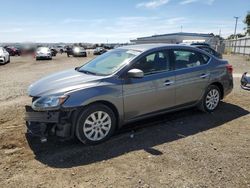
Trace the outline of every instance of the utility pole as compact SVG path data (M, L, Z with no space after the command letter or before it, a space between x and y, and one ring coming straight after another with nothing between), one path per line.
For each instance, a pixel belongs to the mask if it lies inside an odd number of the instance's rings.
M237 40L236 41L237 36L236 38L237 25L239 17L238 16L234 16L235 20L236 18L235 26L234 35L235 43L234 50L234 54L236 52L236 48Z
M181 24L181 31L182 33L183 26Z

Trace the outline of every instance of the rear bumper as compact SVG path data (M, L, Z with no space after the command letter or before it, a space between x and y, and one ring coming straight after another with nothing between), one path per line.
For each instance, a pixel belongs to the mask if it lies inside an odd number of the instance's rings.
M80 53L75 53L72 55L77 56L79 57L84 56L84 57L88 55L87 54L86 52L78 52Z
M100 52L93 52L94 55L100 55Z
M36 56L36 59L51 59L52 57L53 56L48 56L50 55L46 56L45 55L43 56Z
M233 77L231 74L229 77L224 80L227 80L223 82L224 94L223 98L224 98L232 92L234 85Z

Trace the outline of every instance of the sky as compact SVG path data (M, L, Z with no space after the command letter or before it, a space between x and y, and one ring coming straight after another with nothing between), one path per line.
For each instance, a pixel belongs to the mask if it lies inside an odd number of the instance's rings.
M250 0L42 0L38 1L32 0L0 0L1 9L0 14L1 23L0 26L0 42L79 42L102 43L129 42L129 40L141 37L167 33L180 32L182 26L182 32L209 33L219 34L220 29L222 37L226 37L234 33L235 20L233 16L239 16L237 33L243 33L244 24L243 21L248 11L250 11Z

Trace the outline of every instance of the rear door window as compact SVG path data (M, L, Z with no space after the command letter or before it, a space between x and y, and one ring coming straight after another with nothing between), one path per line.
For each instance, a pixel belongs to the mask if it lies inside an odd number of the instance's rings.
M180 49L181 50L173 50L173 56L175 68L175 69L179 70L178 69L190 68L199 66L207 64L209 60L209 58L207 55L197 52L188 50L184 50Z

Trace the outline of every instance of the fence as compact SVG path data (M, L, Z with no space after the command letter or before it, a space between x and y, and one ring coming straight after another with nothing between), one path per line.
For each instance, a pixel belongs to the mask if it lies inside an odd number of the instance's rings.
M225 52L235 53L240 54L246 55L250 55L250 36L241 38L237 39L227 40L224 41L225 47Z

